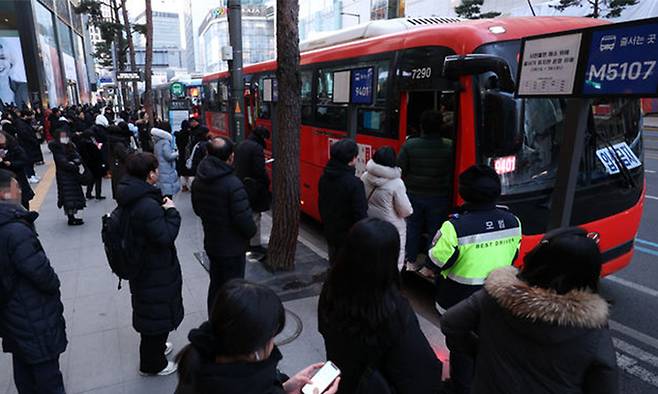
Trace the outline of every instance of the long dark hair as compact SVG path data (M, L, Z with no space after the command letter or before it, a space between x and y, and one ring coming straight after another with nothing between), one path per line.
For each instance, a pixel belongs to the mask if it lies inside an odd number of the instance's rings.
M319 304L319 319L328 322L346 334L361 339L365 343L371 345L382 345L394 316L397 310L396 300L399 296L399 275L397 267L400 244L400 238L397 230L391 223L375 218L366 218L355 224L350 231L346 242L339 254L335 265L332 269L322 291Z
M217 356L226 356L231 357L247 355L264 348L268 342L282 331L285 325L285 312L280 299L275 292L265 286L251 283L241 279L235 279L224 285L219 291L211 312L210 320L197 329L192 330L188 337L191 343L182 349L175 359L179 364L178 370L180 381L186 384L195 385L195 374L199 372L203 363L213 363Z
M553 290L559 294L565 294L573 290L583 290L587 289L594 292L598 291L599 281L602 264L602 258L596 241L588 237L588 233L583 229L576 227L567 228L554 230L546 234L537 246L525 256L523 268L518 276L529 285Z

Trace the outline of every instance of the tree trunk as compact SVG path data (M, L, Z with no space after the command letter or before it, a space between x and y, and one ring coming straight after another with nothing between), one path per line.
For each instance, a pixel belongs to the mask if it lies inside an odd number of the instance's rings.
M123 0L121 5L122 11L123 21L125 29L129 51L131 71L137 70L136 64L136 60L135 49L133 40L132 36L131 25L129 20L128 13L126 5L126 0ZM139 101L139 95L137 81L132 81L132 94L133 98L132 103L132 107L135 111L138 107Z
M275 270L292 270L294 267L300 216L299 141L301 118L300 82L299 67L299 42L298 19L299 5L298 0L277 0L277 59L278 65L276 75L278 82L278 101L276 105L276 130L273 130L273 147L276 157L273 168L273 204L272 208L273 226L269 244L268 265Z
M153 104L152 81L152 76L153 44L153 26L152 5L151 0L145 0L146 30L145 74L144 72L145 84L145 89L144 104L148 120L148 131L153 127Z
M120 29L115 29L116 34L115 37L116 53L118 68L115 72L125 70L125 59L124 52L125 46L124 42L123 35ZM121 95L120 108L125 110L126 104L126 100L127 92L126 87L124 82L116 81L119 89L121 90ZM117 24L121 24L121 20L119 14L119 7L116 0L111 0L112 16L113 21Z

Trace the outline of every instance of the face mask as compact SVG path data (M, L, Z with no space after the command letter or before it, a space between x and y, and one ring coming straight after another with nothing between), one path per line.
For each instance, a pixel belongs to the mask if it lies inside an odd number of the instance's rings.
M0 148L0 158L4 158L7 155L8 151L6 149L2 148Z
M62 137L60 140L61 143L64 144L68 144L69 142L69 137Z

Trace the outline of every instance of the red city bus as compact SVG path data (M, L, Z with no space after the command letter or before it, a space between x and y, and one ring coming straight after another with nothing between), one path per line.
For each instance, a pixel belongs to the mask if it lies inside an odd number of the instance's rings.
M363 171L366 162L377 148L388 145L398 150L405 141L418 133L421 112L431 109L441 111L444 119L444 133L453 140L454 167L446 170L451 173L455 191L457 175L475 163L490 164L501 175L503 191L500 203L509 207L523 221L523 253L534 246L546 231L550 209L550 199L557 171L559 150L564 130L565 100L555 98L515 99L509 88L516 76L521 37L593 26L604 22L586 18L548 17L517 17L473 21L439 18L380 21L322 38L303 47L301 70L302 125L301 130L301 210L319 220L317 183L327 162L330 142L350 136L360 145L358 172ZM590 113L587 141L581 165L571 222L599 235L605 261L604 275L625 267L632 258L634 240L640 223L644 199L644 179L640 99L594 99ZM273 106L276 99L275 61L245 67L244 110L249 131L258 124L272 129ZM225 72L206 76L203 80L207 126L216 134L227 135L229 74ZM626 144L637 157L634 166L615 173L605 166L601 153L616 144ZM445 57L470 54L461 66L444 71ZM453 191L453 205L462 202Z

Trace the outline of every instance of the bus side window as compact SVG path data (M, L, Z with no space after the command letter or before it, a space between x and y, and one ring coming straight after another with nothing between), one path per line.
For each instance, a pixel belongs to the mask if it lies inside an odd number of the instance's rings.
M218 88L218 81L212 81L206 86L207 90L206 94L207 100L207 110L213 111L217 110L218 106L217 100Z
M264 101L264 80L272 77L268 76L258 76L258 106L257 115L259 119L271 119L271 111L270 109L271 103Z
M373 102L370 106L360 105L357 108L357 133L372 134L380 136L386 132L389 121L387 108L387 98L389 82L389 62L380 62L376 64L375 79L373 82L374 88Z
M313 91L313 71L309 70L307 71L302 71L300 76L301 78L301 103L302 107L301 110L302 124L309 124L313 122L313 109L312 105L313 97L312 93Z
M334 74L335 70L329 69L319 70L318 76L317 95L317 104L315 114L315 122L317 126L337 130L347 130L348 108L346 104L333 104Z

